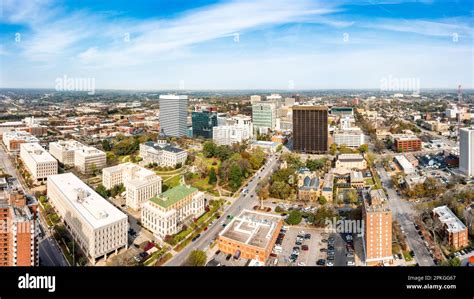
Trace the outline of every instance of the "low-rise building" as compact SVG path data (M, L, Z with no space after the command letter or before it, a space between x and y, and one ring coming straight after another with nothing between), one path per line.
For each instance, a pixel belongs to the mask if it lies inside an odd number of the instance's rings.
M362 172L358 171L351 171L350 176L350 185L352 188L356 188L359 189L363 188L365 183L364 178Z
M335 168L357 169L362 170L367 168L367 163L362 154L340 154L337 158L335 166L337 167Z
M317 172L312 172L308 170L298 172L298 199L302 201L316 201L320 195L321 191L320 187L320 183Z
M417 137L413 135L396 135L398 136L394 136L394 150L398 152L420 151L422 143L420 139Z
M219 250L226 254L231 254L238 258L250 259L254 259L259 261L265 263L269 256L272 250L277 238L283 224L283 217L276 215L247 210L243 210L238 216L234 217L230 223L220 232L217 240Z
M77 243L94 263L97 258L103 257L107 258L108 254L115 251L116 254L120 248L127 247L127 237L128 227L127 216L102 197L72 173L66 173L49 176L47 184L47 195L50 201L64 221L67 228Z
M82 148L75 151L75 155L74 162L75 166L80 172L89 174L100 170L106 166L106 153L93 147L86 146Z
M20 145L24 143L37 143L40 141L36 137L27 132L21 131L8 131L3 133L2 139L4 144L8 151L13 152L18 152L20 149Z
M187 153L185 150L166 144L149 141L143 144L140 144L140 156L142 157L144 165L145 164L155 163L159 166L164 167L174 167L178 164L184 165L186 161L187 157Z
M51 142L49 145L49 152L61 163L68 166L74 166L83 173L89 173L100 170L106 166L106 153L93 147L85 145L74 140L68 140L66 141Z
M268 153L274 153L276 152L278 147L280 144L276 142L268 141L255 141L250 144L251 149L260 148L264 151Z
M117 185L123 184L126 190L126 205L134 210L139 210L145 201L161 193L162 185L162 179L154 172L138 165L137 165L130 162L102 169L102 184L108 189L110 189Z
M448 245L453 247L454 249L458 249L467 246L469 242L468 237L468 229L460 219L446 206L441 206L433 209L433 215L434 219L441 222L443 227L443 230L447 238Z
M321 195L325 197L329 203L333 201L333 197L334 179L334 175L331 173L326 173L324 177L324 180L321 192Z
M20 145L20 157L25 167L31 175L35 181L45 181L49 175L53 175L58 173L58 164L57 160L53 157L38 143L24 143Z
M49 150L50 154L54 156L60 163L70 166L74 166L75 151L84 147L83 143L73 140L62 140L55 142L49 142Z
M160 194L150 199L143 204L141 214L141 221L145 227L153 233L155 237L162 240L168 235L172 235L178 233L186 222L190 222L201 215L205 212L205 197L203 192L201 192L196 188L184 185L179 185Z
M352 148L357 148L366 143L365 139L365 135L363 133L360 129L345 129L347 130L336 131L334 134L334 143L338 145L345 145Z
M394 157L395 160L405 174L411 174L415 172L415 168L412 163L410 163L406 157L402 155L398 155Z

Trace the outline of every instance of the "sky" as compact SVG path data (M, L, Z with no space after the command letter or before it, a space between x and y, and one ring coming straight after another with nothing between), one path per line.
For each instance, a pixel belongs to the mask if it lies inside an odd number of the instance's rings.
M474 88L474 4L472 0L433 1L373 0L262 0L232 1L186 0L100 0L65 1L43 0L2 0L0 6L0 88L56 88L58 78L93 79L96 89L158 90L163 89L289 89L354 89L379 88L388 82L416 81L420 88L456 88L460 84L466 89Z

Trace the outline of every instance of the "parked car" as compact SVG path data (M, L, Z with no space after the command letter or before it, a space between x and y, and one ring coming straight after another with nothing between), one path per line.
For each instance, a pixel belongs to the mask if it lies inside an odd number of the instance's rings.
M302 245L301 249L304 251L307 251L309 249L307 245Z
M316 263L317 265L324 266L326 264L326 260L322 259L319 259Z
M228 261L232 258L232 254L228 254L226 257L227 262Z

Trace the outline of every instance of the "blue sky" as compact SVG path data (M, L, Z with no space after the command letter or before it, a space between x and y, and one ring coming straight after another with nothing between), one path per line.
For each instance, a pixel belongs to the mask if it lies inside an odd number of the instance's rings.
M22 1L2 0L0 22L0 87L43 88L54 88L56 78L66 76L74 78L95 78L96 89L226 89L289 89L378 88L383 78L417 78L421 88L456 88L459 83L465 88L474 88L474 58L473 1L420 1L386 0L382 1L304 0L221 1L187 0L147 1L143 0L81 1L26 0Z

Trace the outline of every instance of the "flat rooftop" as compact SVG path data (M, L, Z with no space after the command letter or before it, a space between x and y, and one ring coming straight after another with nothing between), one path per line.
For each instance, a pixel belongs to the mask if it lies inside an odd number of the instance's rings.
M75 140L60 140L62 141L52 142L50 144L50 148L52 145L57 146L63 150L76 150L81 148L85 146L81 143Z
M236 241L240 243L265 249L270 245L270 242L276 230L278 223L284 219L280 216L271 214L258 212L247 210L243 210L241 214L234 218L225 228L220 234L220 236Z
M360 161L364 160L364 157L360 154L341 154L338 156L338 160L341 161L345 161L349 162L356 161Z
M433 209L433 213L437 215L440 221L447 226L448 233L449 232L454 233L462 231L466 229L468 229L467 228L461 220L446 206L441 206Z
M23 151L27 151L32 159L37 163L54 162L58 161L51 155L38 143L22 143L20 146L20 150Z
M48 177L48 184L54 184L59 189L63 196L62 197L78 214L82 216L82 220L90 224L94 229L102 227L128 218L126 215L116 208L87 185L72 173L65 173L63 174L52 175Z

